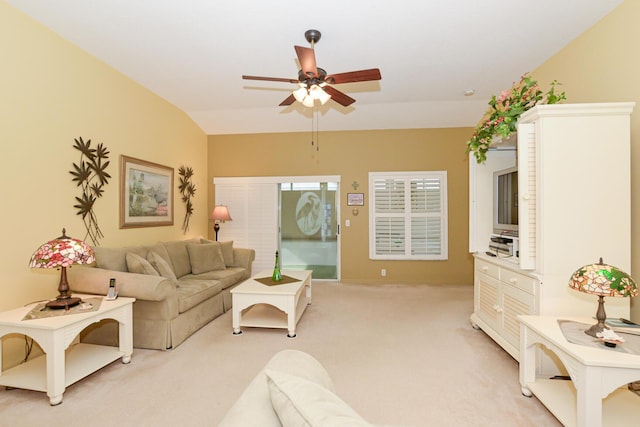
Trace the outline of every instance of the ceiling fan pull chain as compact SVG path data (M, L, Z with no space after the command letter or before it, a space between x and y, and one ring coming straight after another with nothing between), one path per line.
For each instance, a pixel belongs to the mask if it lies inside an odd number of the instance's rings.
M311 145L313 146L315 145L314 140L314 119L313 114L312 112L311 130ZM314 109L315 107L315 102L314 104Z
M316 119L316 151L319 151L319 115L318 106L314 104L314 107Z

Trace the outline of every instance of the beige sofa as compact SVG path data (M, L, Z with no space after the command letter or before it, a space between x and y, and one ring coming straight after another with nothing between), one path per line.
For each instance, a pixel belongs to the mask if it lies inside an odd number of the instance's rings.
M200 238L195 239L160 242L150 246L136 246L116 248L95 247L96 263L94 267L75 267L68 270L69 282L73 292L80 293L107 295L110 278L116 279L116 288L119 296L136 298L133 308L133 339L135 347L164 350L176 347L204 325L231 308L231 289L251 276L252 264L255 258L255 250L233 247L233 242L215 242ZM115 321L105 321L88 328L81 334L81 341L111 345L117 345L117 325Z
M217 427L245 427L249 426L272 427L308 426L339 427L375 427L362 418L346 403L335 394L331 378L320 362L307 353L298 350L288 349L276 353L262 370L258 373L225 415Z

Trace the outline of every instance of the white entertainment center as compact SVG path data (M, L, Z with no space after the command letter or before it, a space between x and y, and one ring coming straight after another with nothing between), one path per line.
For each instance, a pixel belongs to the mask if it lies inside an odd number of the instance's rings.
M627 272L631 272L630 239L631 210L630 202L630 116L635 103L600 103L539 105L524 113L519 119L517 136L498 144L487 153L487 162L480 164L470 155L470 252L474 254L474 311L470 319L474 326L483 330L518 361L519 357L520 329L518 315L594 317L597 307L597 297L570 290L567 284L572 273L581 266L602 260ZM517 234L494 233L494 172L516 167L518 172L517 187ZM607 317L629 317L629 298L605 298ZM512 254L492 248L492 237L511 239L516 248Z

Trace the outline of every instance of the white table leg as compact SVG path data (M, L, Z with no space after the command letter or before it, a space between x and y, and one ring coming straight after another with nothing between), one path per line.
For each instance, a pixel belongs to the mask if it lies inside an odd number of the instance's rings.
M130 363L133 351L133 345L132 326L133 322L132 317L132 305L128 305L125 309L124 320L123 322L119 322L118 326L119 328L119 350L123 352L122 363L126 364Z
M45 348L43 345L43 351L46 351L46 356L47 394L50 399L50 405L54 406L58 405L62 402L65 389L65 355L64 330L58 330L53 333L51 342Z
M580 372L574 380L576 386L577 398L577 425L580 427L602 427L602 374L599 367L580 366Z
M520 324L520 350L519 373L519 377L522 394L527 397L531 397L532 393L527 386L528 383L534 382L536 378L535 373L536 367L535 346L529 344L529 338L530 332L524 324Z
M292 338L296 338L296 300L295 296L287 297L287 305L286 303L288 309L286 310L287 316L287 322L288 332L287 337Z
M234 298L232 305L232 320L233 334L238 335L242 333L240 326L240 319L242 310L240 306L240 298Z

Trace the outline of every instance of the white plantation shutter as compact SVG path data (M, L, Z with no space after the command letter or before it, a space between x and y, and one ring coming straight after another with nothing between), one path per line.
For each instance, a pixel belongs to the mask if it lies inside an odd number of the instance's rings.
M381 215L375 215L375 239L376 255L404 255L405 251L405 222L404 218L405 208L405 203L404 180L388 179L381 179L374 182L375 211Z
M537 237L536 192L538 168L536 160L536 136L535 123L523 123L518 126L518 149L528 154L518 157L518 187L520 192L518 202L519 236L519 253L520 267L524 269L533 270L542 266L536 265L537 255Z
M370 259L409 259L438 260L447 259L447 233L446 170L437 172L409 172L395 173L373 172L369 174L371 219L370 224Z
M236 178L219 178L214 180L215 186L215 204L227 204L232 220L220 225L219 240L224 241L233 240L235 247L251 248L256 250L256 256L253 265L253 273L273 268L274 256L278 246L278 183L270 183L254 182L248 179Z
M443 239L442 226L442 180L438 177L424 177L410 179L411 191L411 235L412 239L411 250L411 255L432 255L439 256L442 252Z

